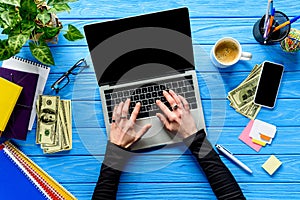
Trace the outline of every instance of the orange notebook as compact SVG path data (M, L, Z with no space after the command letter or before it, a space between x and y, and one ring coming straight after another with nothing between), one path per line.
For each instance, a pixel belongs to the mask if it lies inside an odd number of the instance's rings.
M1 137L1 133L4 131L12 112L14 108L22 90L22 87L7 80L1 77L0 78L0 135Z
M47 198L47 199L56 200L63 200L67 199L70 200L74 200L78 199L76 198L68 191L43 170L28 157L8 141L4 143L4 145L6 149L16 160L21 166L28 176L32 181L44 194Z

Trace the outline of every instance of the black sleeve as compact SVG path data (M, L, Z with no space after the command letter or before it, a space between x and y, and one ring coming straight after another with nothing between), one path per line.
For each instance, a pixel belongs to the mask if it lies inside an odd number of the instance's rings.
M120 147L108 141L106 149L106 152L104 160L101 167L100 173L92 198L94 200L112 200L116 199L117 192L120 178L123 168L129 158L130 154L127 150Z
M235 200L246 199L243 194L238 184L233 176L229 170L222 161L219 156L213 148L209 141L207 140L206 135L204 130L200 130L195 134L184 139L184 143L188 146L191 152L195 157L202 168L210 184L213 191L218 199L223 200L228 200L230 199Z

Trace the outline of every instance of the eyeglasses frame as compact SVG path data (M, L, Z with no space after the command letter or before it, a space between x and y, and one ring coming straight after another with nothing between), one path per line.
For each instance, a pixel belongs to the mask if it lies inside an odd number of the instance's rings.
M83 58L78 61L66 72L51 85L51 89L56 91L56 93L57 93L68 85L70 81L69 75L71 74L73 75L77 75L81 73L85 68L89 67L85 59ZM67 82L64 86L59 88L55 88L55 86L60 84L65 78L67 78ZM82 67L78 64L80 64L83 63L85 64L80 71L76 73L72 72L72 71L78 67Z

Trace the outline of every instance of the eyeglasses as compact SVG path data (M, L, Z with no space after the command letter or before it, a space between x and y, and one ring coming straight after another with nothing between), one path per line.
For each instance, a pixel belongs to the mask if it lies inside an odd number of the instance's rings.
M89 67L85 59L80 59L77 63L66 72L58 79L52 84L51 89L56 91L56 93L57 93L69 84L70 80L69 76L70 74L74 75L78 75L79 74L85 69Z

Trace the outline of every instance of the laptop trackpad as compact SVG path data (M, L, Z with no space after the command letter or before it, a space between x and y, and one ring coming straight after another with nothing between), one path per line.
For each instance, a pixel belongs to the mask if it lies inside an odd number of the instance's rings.
M179 137L174 135L174 134L167 132L164 128L161 122L158 118L158 117L155 116L150 118L144 119L138 119L136 122L136 129L137 131L141 129L145 124L151 124L152 126L148 131L140 140L131 146L131 149L134 150L148 148L163 145L180 142L183 140ZM199 130L203 128L205 128L204 121L203 117L201 117L201 113L198 108L197 110L192 110L191 112L194 118L197 125L197 129Z

